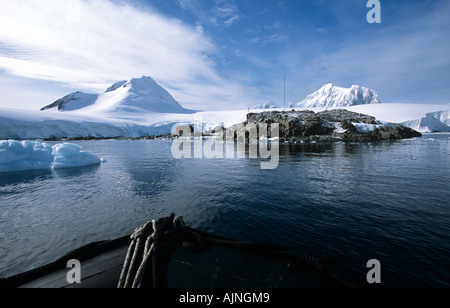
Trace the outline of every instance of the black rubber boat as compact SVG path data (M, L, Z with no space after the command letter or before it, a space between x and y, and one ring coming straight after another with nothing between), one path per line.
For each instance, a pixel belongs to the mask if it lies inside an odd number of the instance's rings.
M363 286L356 275L341 263L328 257L324 257L320 260L305 253L294 252L271 244L240 242L206 233L186 227L181 217L172 216L150 222L131 235L112 241L97 242L83 247L48 265L16 276L0 280L0 287L7 288L144 288L328 288L359 287ZM66 266L69 260L77 260L81 263L80 271L81 283L69 284L68 274L72 270Z

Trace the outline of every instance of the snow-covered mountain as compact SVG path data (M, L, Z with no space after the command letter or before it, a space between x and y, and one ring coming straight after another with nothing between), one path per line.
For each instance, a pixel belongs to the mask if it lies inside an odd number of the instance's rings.
M330 83L325 85L317 91L311 94L304 100L290 107L301 108L317 108L321 107L328 108L345 107L370 104L381 104L377 93L374 90L356 85L354 85L350 88L346 88L338 87Z
M138 114L151 112L160 113L192 113L192 111L183 108L169 93L169 92L159 85L151 78L151 77L143 76L145 77L132 79L128 81L121 81L116 83L110 87L102 94L89 94L81 92L76 92L68 95L41 109L42 111L49 110L56 110L61 112L74 111L86 111L90 113L112 113L119 112L134 113Z

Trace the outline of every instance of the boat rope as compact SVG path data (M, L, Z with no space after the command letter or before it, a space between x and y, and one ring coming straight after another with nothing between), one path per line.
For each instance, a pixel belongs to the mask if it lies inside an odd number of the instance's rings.
M159 265L162 263L161 258L164 254L160 252L170 241L170 237L177 231L182 230L181 226L185 224L180 216L175 218L175 214L170 214L172 216L150 221L141 228L137 228L131 236L132 241L129 247L122 271L119 279L118 288L142 288L144 285L144 280L149 263L151 265L150 269L152 273L152 286L155 288L165 287L163 267Z
M238 241L200 231L187 227L181 216L175 217L175 213L170 216L149 222L142 227L136 229L131 236L131 241L118 284L118 288L140 288L144 287L161 288L167 287L166 276L166 269L170 252L180 245L188 249L201 250L213 245L236 249L249 250L261 253L285 257L296 260L313 267L320 273L329 274L329 269L332 265L337 267L349 277L356 286L362 286L362 284L352 271L347 268L343 263L325 255L320 259L306 253L296 252L271 244L259 242L250 242Z

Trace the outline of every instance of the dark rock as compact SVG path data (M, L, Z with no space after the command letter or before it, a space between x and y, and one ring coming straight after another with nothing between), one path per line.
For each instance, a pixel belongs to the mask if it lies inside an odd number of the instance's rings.
M341 127L349 133L357 133L357 128L354 126L350 120L345 120L341 121Z
M351 141L362 142L384 140L393 140L417 137L422 135L412 129L399 124L385 123L378 121L374 117L341 109L336 109L316 113L312 111L290 111L286 112L270 111L249 114L246 122L238 124L229 129L236 130L245 129L246 124L253 123L257 125L262 124L266 124L269 128L275 123L279 124L281 141L296 142L329 141ZM365 125L371 125L367 131L359 131L357 125L367 128Z

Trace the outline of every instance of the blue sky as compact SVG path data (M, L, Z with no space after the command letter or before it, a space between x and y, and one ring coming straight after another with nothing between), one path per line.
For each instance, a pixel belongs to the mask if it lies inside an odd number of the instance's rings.
M37 109L71 92L79 90L99 93L116 81L149 75L166 88L186 108L219 110L250 107L267 102L283 105L283 75L287 76L287 101L296 103L329 82L345 87L356 84L377 90L382 102L435 103L450 104L450 2L446 0L381 0L381 24L369 24L365 18L369 10L366 0L313 0L309 1L289 0L131 0L125 1L101 0L45 0L2 1L0 6L0 107Z

